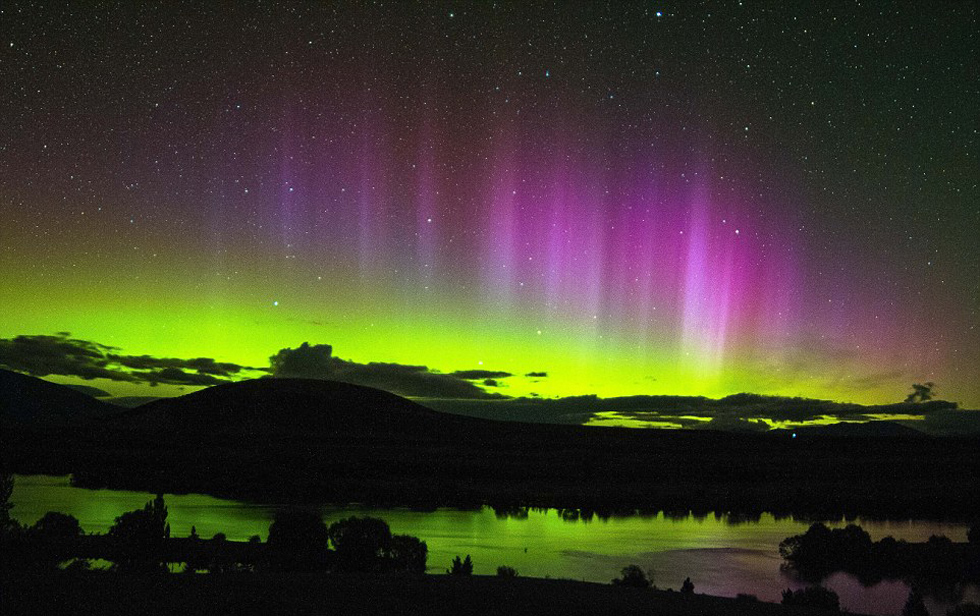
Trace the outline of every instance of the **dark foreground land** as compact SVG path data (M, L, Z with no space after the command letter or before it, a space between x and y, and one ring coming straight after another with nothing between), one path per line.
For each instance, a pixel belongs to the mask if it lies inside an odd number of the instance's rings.
M825 613L811 608L791 608L777 604L572 581L525 578L465 577L440 575L410 576L366 576L330 574L164 575L128 576L101 573L69 574L64 572L19 578L3 583L0 612L10 616L22 614L176 615L261 614L418 614L424 616L457 616L468 614L523 616L616 614L621 615L728 616L732 615L767 616L815 615Z
M924 436L832 436L791 438L790 434L741 434L705 431L668 431L502 422L441 413L379 390L336 382L289 379L260 379L215 387L106 416L93 398L85 402L86 421L35 423L9 412L0 426L0 462L14 473L72 474L77 485L174 493L196 492L257 502L361 503L421 508L482 506L576 508L597 514L635 511L700 512L720 511L751 515L765 511L823 519L858 514L865 517L971 519L980 508L980 438L935 438ZM8 391L41 408L47 398L62 412L68 395L53 384L7 372ZM28 407L8 398L0 402L16 412Z

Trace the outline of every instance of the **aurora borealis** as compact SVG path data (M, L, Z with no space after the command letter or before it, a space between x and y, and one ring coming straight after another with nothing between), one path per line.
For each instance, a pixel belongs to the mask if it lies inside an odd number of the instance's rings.
M279 349L327 343L344 359L427 366L438 371L489 369L515 374L487 389L504 395L661 394L722 396L742 391L870 403L900 402L912 382L935 381L939 395L971 409L980 406L980 189L976 4L952 3L938 11L903 5L779 6L747 2L571 4L539 3L312 3L269 6L115 3L55 7L14 1L0 8L0 69L6 94L0 100L0 338L65 332L137 355L212 359L263 368ZM145 384L97 380L93 383L117 394L145 394Z

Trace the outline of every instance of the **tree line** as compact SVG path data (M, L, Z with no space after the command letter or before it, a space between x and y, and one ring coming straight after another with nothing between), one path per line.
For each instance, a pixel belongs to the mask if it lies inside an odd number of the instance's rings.
M76 517L58 512L49 512L32 525L22 525L9 516L12 481L9 476L0 476L0 572L5 575L59 569L87 569L92 558L111 561L111 570L124 573L167 572L171 563L182 563L185 572L207 571L214 573L257 571L336 571L425 573L428 551L426 543L414 536L393 534L384 520L368 517L351 517L326 525L317 513L309 510L291 509L278 512L270 526L267 541L263 543L257 535L246 542L228 541L222 532L209 539L202 539L193 526L189 537L172 537L164 498L160 494L140 509L123 513L105 534L85 535Z

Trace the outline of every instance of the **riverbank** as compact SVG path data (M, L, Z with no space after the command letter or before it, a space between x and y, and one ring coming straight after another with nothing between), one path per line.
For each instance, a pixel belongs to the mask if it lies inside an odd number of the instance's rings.
M465 577L441 575L407 576L373 576L328 574L156 575L137 576L90 572L76 574L60 573L27 576L3 582L2 611L6 615L45 613L50 614L150 615L179 614L183 616L229 614L422 614L429 616L472 614L497 614L515 616L629 614L685 616L723 616L746 615L771 616L816 615L821 611L755 601L564 580L529 578Z

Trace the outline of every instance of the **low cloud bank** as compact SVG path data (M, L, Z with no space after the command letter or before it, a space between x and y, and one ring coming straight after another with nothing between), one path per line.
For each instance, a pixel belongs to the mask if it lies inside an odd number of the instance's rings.
M74 377L89 380L101 378L120 382L143 383L153 386L160 384L207 386L230 382L244 372L257 372L265 370L203 357L188 359L151 357L147 355L126 355L118 353L118 348L86 340L72 338L70 332L60 332L53 335L23 335L8 339L0 339L0 367L40 377L56 375Z

